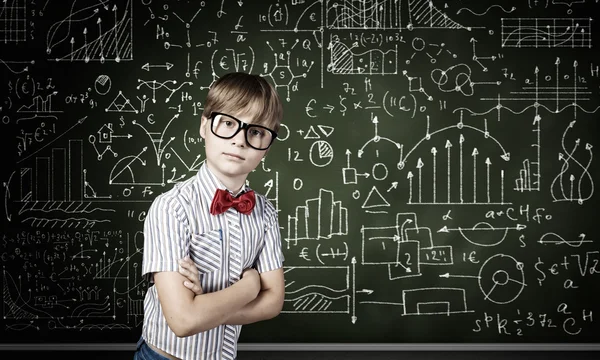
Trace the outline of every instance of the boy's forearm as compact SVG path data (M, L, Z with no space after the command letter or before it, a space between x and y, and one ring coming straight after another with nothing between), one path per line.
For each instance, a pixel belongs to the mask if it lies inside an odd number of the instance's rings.
M199 295L195 296L187 315L189 322L189 334L188 336L212 329L224 323L232 312L237 312L255 298L255 293L252 293L252 286L248 286L246 279L242 279L231 286L219 291Z
M228 318L224 322L225 324L234 325L243 325L252 323L273 318L279 314L283 306L283 302L281 298L270 289L260 291L257 297L238 310L229 314Z

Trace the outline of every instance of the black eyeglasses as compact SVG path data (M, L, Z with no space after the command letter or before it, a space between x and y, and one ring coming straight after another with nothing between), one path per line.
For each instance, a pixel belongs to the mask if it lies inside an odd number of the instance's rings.
M242 129L246 129L245 134L246 141L249 146L257 150L264 150L268 149L278 134L266 127L259 125L246 123L230 115L218 112L211 112L210 116L211 120L211 132L218 137L225 139L230 139L237 135Z

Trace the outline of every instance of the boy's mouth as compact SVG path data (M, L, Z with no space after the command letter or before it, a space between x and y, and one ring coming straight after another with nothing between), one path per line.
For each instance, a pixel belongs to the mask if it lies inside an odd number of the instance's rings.
M236 158L240 160L245 160L244 158L238 155L230 153L222 153L225 155L231 157Z

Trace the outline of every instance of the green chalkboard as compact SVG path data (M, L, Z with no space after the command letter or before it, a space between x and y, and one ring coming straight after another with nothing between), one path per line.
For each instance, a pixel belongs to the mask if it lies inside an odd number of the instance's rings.
M205 97L212 83L226 72L239 71L263 75L275 86L284 102L285 117L277 140L263 163L248 178L250 186L267 197L278 210L285 261L286 298L282 313L277 318L243 327L241 343L599 343L597 287L600 274L600 233L596 227L598 204L595 183L600 173L594 155L598 131L600 61L594 56L599 34L594 20L599 8L593 1L451 1L425 0L335 1L273 0L262 2L145 0L65 1L8 0L0 3L0 132L2 151L2 343L132 343L140 337L147 284L141 276L144 217L154 197L196 174L205 156L198 128Z

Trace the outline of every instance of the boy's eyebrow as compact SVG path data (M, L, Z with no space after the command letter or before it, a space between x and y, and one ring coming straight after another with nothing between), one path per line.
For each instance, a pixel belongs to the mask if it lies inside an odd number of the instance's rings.
M261 125L273 130L275 126L275 121L269 118L263 117L260 115L265 114L265 110L259 105L254 106L250 105L243 108L237 109L233 108L229 109L222 109L219 111L214 111L227 114L233 116L238 119L247 123L252 124ZM251 121L245 121L242 117L246 118Z
M258 114L257 114L241 113L243 114L235 115L231 115L238 119L242 121L250 124L263 125L268 123L269 122L265 120L261 121Z

